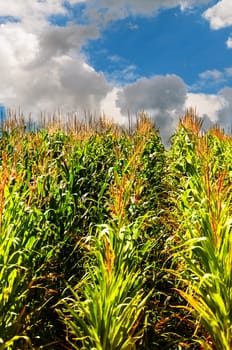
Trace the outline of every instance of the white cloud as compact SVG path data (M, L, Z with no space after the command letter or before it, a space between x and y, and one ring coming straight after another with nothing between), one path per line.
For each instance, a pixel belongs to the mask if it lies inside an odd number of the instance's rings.
M125 87L118 92L118 97L116 103L117 107L119 107L122 114L126 116L128 112L134 115L142 111L148 112L157 127L159 128L164 141L166 143L173 132L178 122L179 118L184 111L184 108L186 96L186 87L182 79L175 75L169 75L165 76L156 76L149 78L142 78L136 81L135 83L126 85Z
M215 124L218 124L225 129L226 132L229 132L232 125L231 113L232 107L232 88L225 88L216 94L200 94L188 93L186 101L186 108L192 107L196 108L197 114L205 119L205 124L204 122L206 128Z
M198 116L204 118L204 128L208 128L215 124L218 124L225 129L226 133L230 131L232 126L231 112L232 108L232 88L227 87L215 94L191 93L187 93L185 84L178 76L172 75L170 76L156 76L149 79L143 78L132 84L129 84L123 88L115 90L114 93L110 94L112 98L108 105L109 108L115 105L115 97L116 99L116 116L115 120L126 124L128 112L135 118L136 114L142 111L146 111L159 129L164 143L167 145L170 137L175 131L179 118L183 116L186 109L190 107L196 108Z
M206 4L210 2L210 0L146 0L93 0L86 2L86 9L85 14L90 18L95 21L104 25L111 21L122 19L126 18L131 15L134 16L152 16L161 9L168 9L178 7L178 6L183 10L190 8L197 5Z
M8 107L15 108L21 107L26 113L41 110L52 112L58 108L68 111L83 110L102 110L108 116L121 124L127 122L127 115L128 111L133 114L145 109L159 127L165 143L174 130L179 118L183 113L187 101L193 102L194 98L187 94L186 87L182 79L174 75L143 78L130 85L128 81L137 79L136 67L127 62L121 70L126 85L122 88L114 88L101 72L97 72L87 63L87 59L82 52L83 45L90 39L97 39L100 35L99 28L111 21L128 17L129 15L148 16L154 15L161 8L173 8L179 5L183 10L195 6L209 3L209 0L88 0L70 0L65 2L61 0L9 0L0 2L0 15L4 24L0 25L0 50L1 54L0 67L1 74L0 97L0 102ZM220 92L220 96L210 98L206 96L197 99L201 103L208 115L213 115L213 120L219 120L219 116L225 125L228 119L231 95L231 91L225 89ZM69 2L73 7L79 3L85 4L85 10L83 14L87 23L92 24L78 25L71 23L72 15L64 5ZM64 15L69 21L65 27L55 26L49 23L49 16ZM220 74L216 71L209 71L204 73L202 78L217 78ZM208 12L204 14L209 21L213 20L213 16ZM222 106L217 105L219 100L224 101ZM111 61L117 61L118 57L114 56ZM222 16L218 11L214 16ZM206 100L210 106L206 107Z
M21 106L23 110L28 111L36 110L37 108L46 109L50 111L61 106L67 106L72 109L76 107L88 109L92 108L97 109L107 94L111 91L112 87L101 72L97 72L87 64L87 60L81 50L88 39L95 39L100 35L98 27L102 17L106 24L108 20L114 20L132 15L152 15L161 8L169 8L177 6L187 7L208 2L205 0L159 0L155 1L147 0L93 0L90 1L74 0L65 1L61 0L9 0L0 2L0 14L3 23L0 27L0 47L1 53L0 68L1 72L0 103L10 107ZM72 15L65 5L68 3L73 6L83 3L86 9L83 15L87 21L91 21L92 25L75 25L71 23ZM129 63L121 69L125 83L137 78L136 67ZM49 17L61 14L71 21L64 27L55 26L49 23ZM114 73L109 79L116 79L117 72ZM155 95L158 96L158 87Z
M184 10L189 8L193 8L195 6L206 4L207 4L211 1L209 0L181 0L183 1L179 1L181 9Z
M203 13L203 17L207 20L208 20L212 29L216 30L231 26L232 26L232 1L230 0L221 0L213 6L209 8ZM226 45L228 48L232 48L232 38L230 37L226 40Z
M71 24L71 25L65 27L61 27L53 26L48 29L43 31L38 37L40 49L36 59L32 64L46 64L47 60L51 59L53 57L61 56L65 54L72 55L70 56L79 58L82 45L89 39L96 39L99 35L97 28L93 26L80 26Z
M227 41L226 40L226 44L228 48L232 48L232 37L229 37Z
M207 70L199 74L199 76L200 78L205 80L209 80L214 79L212 80L217 80L221 78L222 78L223 74L221 71L215 69L213 70Z
M108 93L102 102L100 107L100 111L105 115L107 120L117 123L117 124L125 126L128 122L128 118L127 118L126 114L123 115L120 110L120 109L116 104L118 93L122 90L119 88L114 88L113 90Z
M207 89L212 89L216 90L223 85L226 86L224 85L230 84L232 75L232 67L228 67L221 70L216 69L203 71L199 74L199 78L191 87L191 92L198 91L203 91Z
M1 60L0 65L5 65L12 69L16 68L18 66L24 66L30 62L35 59L39 49L38 37L36 34L26 31L20 24L16 23L8 23L10 24L5 24L1 26L0 31L0 38Z
M63 5L63 0L42 0L44 1L36 0L10 0L6 1L0 1L0 16L5 17L9 16L17 20L23 24L25 28L29 28L27 29L39 32L47 23L47 19L52 15L63 15L67 14L67 10ZM10 22L11 18L8 19Z
M186 104L185 102L186 108L187 108L191 107L196 108L197 114L202 117L207 116L209 116L208 117L212 123L216 123L218 120L218 111L222 109L225 105L225 101L223 97L220 97L216 94L191 93L188 93L187 95Z
M230 0L220 0L218 3L213 6L209 8L204 12L203 17L209 21L212 29L218 29L230 26L232 25L232 1Z
M109 73L107 73L107 76L109 80L113 83L118 86L125 84L123 83L128 83L137 79L138 77L137 71L136 73L137 68L136 66L131 64L128 65L127 66L125 61L124 63L122 59L120 63L120 61L118 62L118 66L115 68Z
M46 64L35 66L29 70L21 66L16 65L12 71L8 71L8 75L5 79L5 87L8 88L11 86L11 92L7 97L4 91L4 86L1 86L0 95L5 105L16 108L20 105L25 112L35 112L41 110L52 112L60 108L67 111L84 110L97 110L101 101L111 89L102 73L97 72L84 61L80 58L73 58L68 55L61 55L50 59Z
M13 22L8 19L0 27L0 49L1 53L0 68L1 74L0 97L0 103L10 108L16 108L20 106L24 112L36 112L40 110L46 110L52 112L63 106L68 111L77 109L86 110L97 110L105 96L112 88L101 72L97 72L88 65L81 49L88 39L94 39L98 37L99 33L96 26L70 24L64 27L51 26L48 21L48 17L53 14L65 14L66 10L62 0L30 1L23 0L11 1L0 3L0 15L17 17L19 21ZM78 1L72 1L73 5Z
M68 1L71 5L75 5L79 3L85 3L89 0L68 0Z

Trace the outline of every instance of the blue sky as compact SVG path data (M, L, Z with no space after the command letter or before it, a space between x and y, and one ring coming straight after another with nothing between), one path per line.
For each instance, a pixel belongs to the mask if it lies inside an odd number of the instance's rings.
M0 105L34 114L44 111L53 112L59 109L64 113L77 111L81 114L86 110L102 113L120 124L126 123L128 112L135 118L136 113L145 110L155 122L165 142L173 131L187 107L196 107L199 116L204 117L208 125L218 123L229 131L232 124L232 0L65 0L28 0L9 0L0 3L0 48L2 57L0 63L1 80L0 93Z
M134 81L139 77L156 75L175 74L181 77L189 86L189 90L209 92L214 93L223 84L218 81L204 86L197 86L201 73L210 70L220 70L231 65L231 52L226 45L226 41L232 29L228 28L218 31L212 31L207 21L201 17L202 11L207 6L202 6L193 11L188 11L184 12L177 8L160 11L160 13L150 18L128 18L124 20L116 21L109 25L98 40L91 41L83 50L88 53L90 64L98 70L102 71L110 78L114 77L114 73L118 74L118 83L123 82L124 78L120 76L119 70L127 66L133 67L134 76L127 77L129 81Z

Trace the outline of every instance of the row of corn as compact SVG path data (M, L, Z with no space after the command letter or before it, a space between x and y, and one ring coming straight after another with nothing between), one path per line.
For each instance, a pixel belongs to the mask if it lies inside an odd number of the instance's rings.
M202 135L200 121L190 114L184 118L172 139L171 148L166 152L157 132L147 118L142 114L133 133L120 130L108 125L94 130L63 131L59 128L29 131L24 128L15 128L3 132L0 142L0 311L0 349L95 349L100 350L161 349L231 349L231 304L232 282L231 275L232 245L230 237L231 229L231 140L219 128Z

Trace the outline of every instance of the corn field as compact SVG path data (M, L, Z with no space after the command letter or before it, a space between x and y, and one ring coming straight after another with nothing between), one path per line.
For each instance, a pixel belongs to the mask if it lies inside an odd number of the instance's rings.
M61 118L41 116L41 123L36 125L10 114L1 124L0 156L0 350L36 349L125 350L140 350L167 349L232 350L232 240L231 236L232 218L232 138L217 126L203 133L201 121L192 110L187 110L171 140L171 147L165 151L159 133L145 114L138 117L135 128L122 129L103 119L87 118L81 122L74 118L64 123Z

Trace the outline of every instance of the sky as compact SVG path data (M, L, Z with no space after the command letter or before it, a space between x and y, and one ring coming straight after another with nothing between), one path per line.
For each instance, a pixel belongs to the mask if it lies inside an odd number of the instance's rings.
M231 132L232 122L232 0L39 0L0 0L0 74L1 78L0 91L0 111L6 108L23 111L25 115L31 113L36 116L42 111L49 113L59 111L64 114L78 112L80 115L87 111L99 115L103 113L114 122L124 126L128 124L128 114L134 121L139 112L145 111L154 122L166 144L187 108L194 107L200 117L204 118L206 127L217 123L227 132Z

